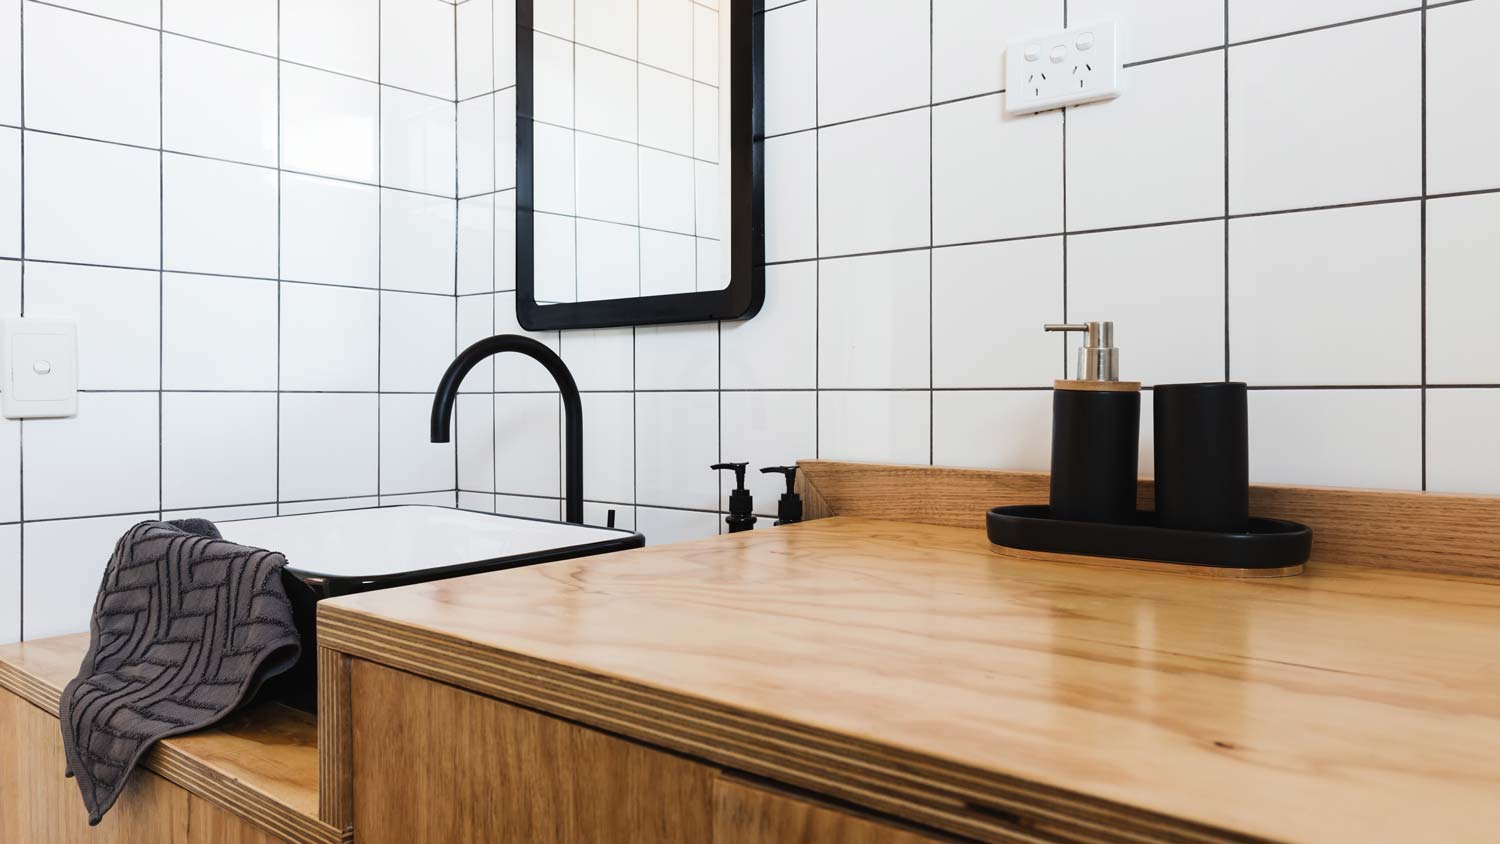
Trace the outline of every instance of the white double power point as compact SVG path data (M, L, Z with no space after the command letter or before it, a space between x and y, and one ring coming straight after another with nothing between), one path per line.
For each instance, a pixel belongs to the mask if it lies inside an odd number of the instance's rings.
M1006 112L1013 115L1032 113L1070 105L1114 98L1120 95L1122 78L1117 26L1113 20L1072 27L1043 36L1019 39L1009 43L1006 53Z

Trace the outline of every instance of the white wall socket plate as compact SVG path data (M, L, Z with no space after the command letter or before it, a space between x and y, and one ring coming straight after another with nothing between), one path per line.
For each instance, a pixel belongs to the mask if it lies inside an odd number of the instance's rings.
M0 319L0 367L3 371L3 381L0 385L0 415L11 419L65 417L77 415L77 321L65 318L27 317Z
M1122 78L1116 21L1106 20L1078 26L1040 36L1014 40L1008 44L1006 52L1006 113L1014 115L1032 113L1075 104L1114 98L1120 95Z

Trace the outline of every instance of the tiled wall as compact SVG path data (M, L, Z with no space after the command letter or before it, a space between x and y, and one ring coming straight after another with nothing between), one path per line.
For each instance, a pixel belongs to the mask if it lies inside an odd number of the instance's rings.
M73 316L79 324L81 394L75 419L0 421L0 642L83 629L105 559L121 531L140 519L193 512L219 519L417 500L454 504L454 448L428 444L426 422L432 389L455 344L456 122L455 7L432 0L56 0L0 0L0 314Z
M750 323L549 333L586 391L587 494L593 519L612 506L655 541L715 532L726 489L706 466L719 458L767 465L809 456L1044 470L1050 450L1050 381L1064 374L1064 341L1040 332L1045 321L1116 320L1125 376L1150 383L1233 378L1251 383L1252 477L1258 481L1500 493L1500 451L1487 443L1500 421L1500 365L1487 350L1500 301L1500 77L1486 69L1487 33L1500 27L1500 0L1292 2L1288 0L769 0L766 13L768 290L765 309ZM478 426L460 441L460 490L464 505L526 514L555 515L558 486L556 401L524 363L497 369L495 398L467 397L469 414L495 414L494 432ZM1126 94L1117 101L1021 118L1002 117L1000 48L1008 38L1115 15L1125 28ZM536 0L538 29L588 44L574 24L631 4L622 0ZM490 328L462 316L489 312L485 295L460 295L461 340ZM778 479L754 476L758 510L774 513ZM514 328L510 293L495 293L494 329ZM1143 437L1142 470L1151 472L1150 435Z

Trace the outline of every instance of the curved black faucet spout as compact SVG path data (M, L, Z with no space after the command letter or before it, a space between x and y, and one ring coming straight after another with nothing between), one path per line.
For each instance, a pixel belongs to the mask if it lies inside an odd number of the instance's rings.
M575 380L561 358L551 349L537 340L519 335L497 335L475 343L459 354L444 373L435 394L431 419L431 442L448 443L452 412L460 384L471 369L482 360L503 352L521 353L541 363L553 377L561 393L565 414L564 448L565 452L565 521L583 524L583 447L581 398Z

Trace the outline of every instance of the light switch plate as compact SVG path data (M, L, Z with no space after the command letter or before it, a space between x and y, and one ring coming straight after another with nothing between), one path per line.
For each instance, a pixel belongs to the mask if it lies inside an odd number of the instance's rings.
M1116 22L1107 20L1073 27L1043 36L1019 39L1009 43L1006 52L1006 112L1013 115L1032 113L1070 105L1114 98L1120 95L1122 75Z
M75 416L77 412L77 345L76 322L72 319L44 317L0 319L0 368L3 372L3 381L0 385L0 415L13 419Z

